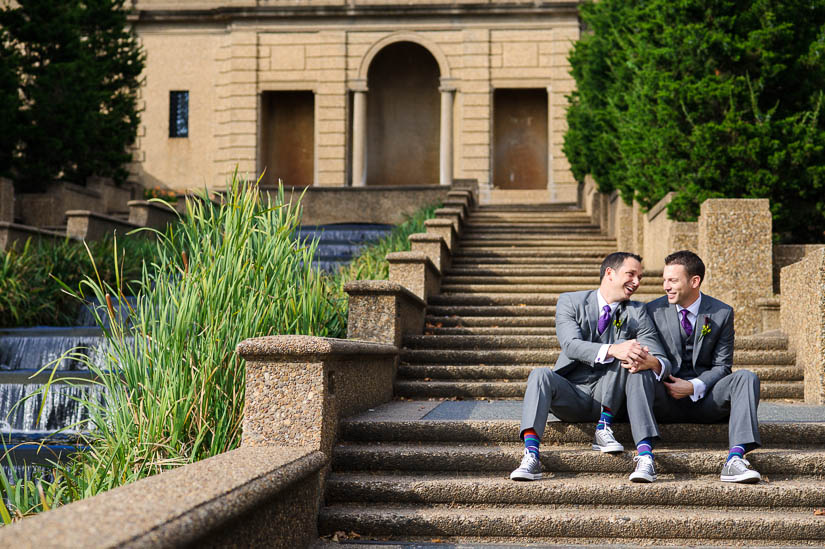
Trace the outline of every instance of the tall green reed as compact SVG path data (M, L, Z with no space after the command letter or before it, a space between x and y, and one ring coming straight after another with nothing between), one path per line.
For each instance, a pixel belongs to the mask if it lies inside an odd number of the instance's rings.
M178 225L158 237L156 261L143 269L135 308L127 325L109 307L111 322L105 332L112 345L105 366L89 365L105 389L103 402L84 401L90 412L89 450L60 468L68 500L80 499L159 472L230 450L239 445L245 386L245 365L235 352L236 344L246 338L271 334L303 334L337 337L345 333L344 319L332 281L312 266L316 243L301 244L295 236L300 222L300 206L286 201L281 188L273 199L261 195L257 187L235 176L221 205L205 199L190 202ZM108 295L120 296L121 273L115 273L119 285L112 286L96 276L82 282L78 297L87 298L90 294L105 303Z

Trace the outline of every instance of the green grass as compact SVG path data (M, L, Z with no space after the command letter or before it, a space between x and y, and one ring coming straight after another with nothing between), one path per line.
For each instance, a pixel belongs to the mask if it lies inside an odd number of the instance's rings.
M220 207L206 200L188 202L188 213L171 230L153 240L152 263L145 263L132 285L137 291L137 302L128 327L110 310L111 323L97 317L112 345L104 366L89 365L105 389L104 401L83 401L90 413L88 450L55 467L51 483L43 478L11 480L0 478L0 490L10 507L0 506L0 518L9 520L94 495L124 484L233 449L239 445L245 389L245 363L235 352L236 345L245 338L274 334L303 334L341 338L346 336L346 296L341 289L347 280L388 278L387 253L409 249L408 235L423 230L425 220L433 216L434 207L420 211L363 252L348 266L332 277L312 267L316 243L301 245L296 237L300 222L300 205L285 203L282 189L272 203L263 198L255 185L234 178ZM90 261L93 275L84 279L73 292L78 299L97 298L102 304L123 294L131 275L120 268L124 261L120 241L112 241L112 278L105 279L100 262Z
M72 288L77 288L85 276L94 270L91 258L106 258L97 267L102 281L114 283L116 268L125 280L133 280L140 277L143 263L153 261L156 247L153 241L138 235L128 236L122 235L117 242L119 258L113 261L115 239L109 238L89 243L89 252L82 242L67 239L59 242L49 241L29 241L22 245L16 245L0 255L0 328L44 325L57 326L70 326L76 324L79 308L77 299L65 292L59 281Z

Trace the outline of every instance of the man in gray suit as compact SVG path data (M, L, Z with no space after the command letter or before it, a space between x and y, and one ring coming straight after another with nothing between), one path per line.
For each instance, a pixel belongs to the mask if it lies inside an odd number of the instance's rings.
M670 365L643 304L628 300L639 287L642 275L641 256L624 252L616 252L605 257L600 270L600 284L597 290L564 293L559 296L556 308L556 333L562 349L554 368L536 368L529 375L523 405L521 436L525 444L521 465L509 477L514 480L536 480L541 478L541 466L539 458L539 441L544 431L550 410L563 421L575 422L598 421L592 449L610 453L623 452L623 446L615 440L611 427L614 412L624 404L626 383L632 367L638 372L650 370L651 379L662 379L670 374Z
M761 445L758 429L757 408L759 401L759 378L753 373L744 369L731 373L734 347L734 310L724 303L700 292L700 286L705 274L705 265L694 252L680 251L666 257L663 275L666 295L650 303L646 307L657 328L674 371L662 384L645 372L630 377L627 386L627 399L648 404L627 408L634 438L652 441L660 436L656 420L665 422L715 423L729 419L729 455L722 469L721 480L727 482L756 483L762 478L743 457L745 453ZM652 452L649 459L648 483L655 480ZM626 365L630 372L635 371L638 366Z

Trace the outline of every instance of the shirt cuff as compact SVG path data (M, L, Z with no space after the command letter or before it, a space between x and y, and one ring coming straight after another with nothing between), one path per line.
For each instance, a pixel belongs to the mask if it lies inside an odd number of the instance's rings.
M608 359L606 359L610 344L603 344L600 348L598 353L594 362L597 363L608 363L614 360L612 357Z
M704 397L706 389L706 384L702 380L698 378L693 379L689 380L694 386L694 391L693 395L690 395L691 400L695 402L699 400Z
M655 357L659 362L660 366L660 370L658 374L654 373L655 376L657 381L661 381L662 379L663 374L665 373L665 369L663 361L659 357Z

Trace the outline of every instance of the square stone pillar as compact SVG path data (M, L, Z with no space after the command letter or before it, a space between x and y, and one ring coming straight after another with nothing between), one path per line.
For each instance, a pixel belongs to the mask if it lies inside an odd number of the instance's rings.
M780 306L781 328L788 336L789 346L796 354L796 365L802 368L804 373L804 396L806 404L817 405L825 405L825 249L820 249L806 255L801 261L781 268L781 302Z
M348 339L378 342L393 345L400 348L405 335L419 335L423 333L426 308L424 301L398 283L385 280L360 280L347 283L343 290L349 295L348 318Z
M421 252L428 256L433 263L442 273L451 266L451 254L449 249L441 236L428 233L417 233L409 236L408 238L411 244L411 252Z
M322 451L329 459L335 441L339 419L391 400L393 377L398 351L395 346L370 342L297 335L278 335L244 340L237 347L238 354L246 360L246 390L243 425L242 446L303 446Z
M14 223L14 208L15 202L13 182L10 179L0 178L0 222Z
M751 335L761 330L761 313L757 305L758 299L772 296L772 219L768 199L708 199L701 205L699 222L698 251L707 268L706 276L701 288L704 292L731 305L735 312L735 329L738 335Z
M458 246L458 237L453 221L446 219L430 219L425 221L426 234L433 234L442 237L448 249L454 255Z
M389 263L389 273L390 281L399 283L421 299L426 302L428 297L439 293L440 289L441 272L433 263L427 255L421 252L396 252L388 254L386 258Z
M462 227L464 216L463 210L459 208L440 208L435 211L435 219L446 219L452 222L456 233L460 233Z

